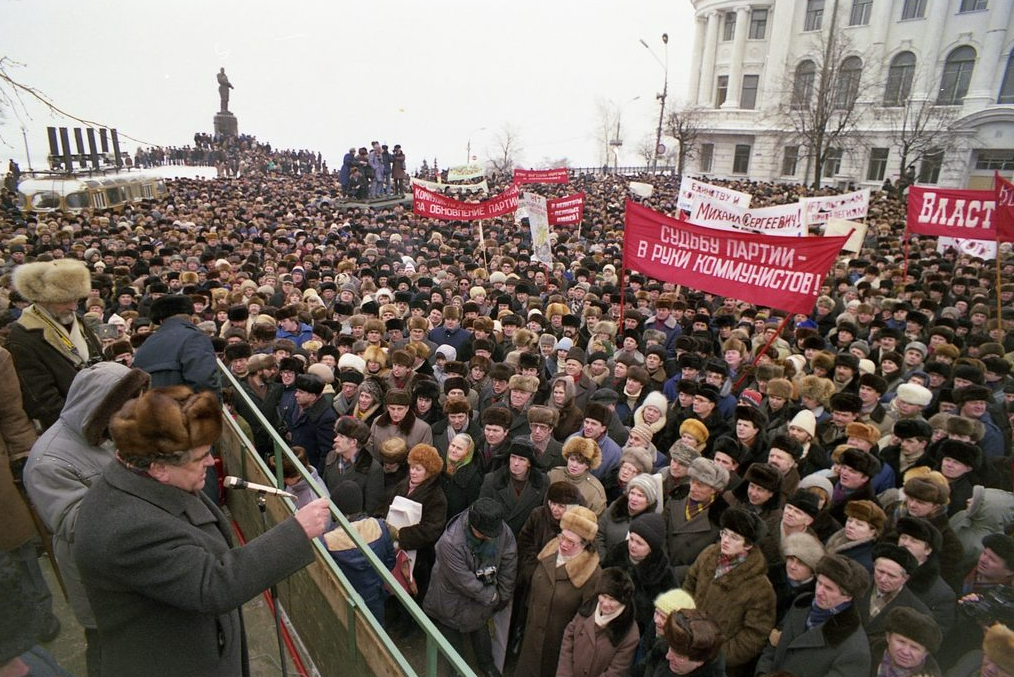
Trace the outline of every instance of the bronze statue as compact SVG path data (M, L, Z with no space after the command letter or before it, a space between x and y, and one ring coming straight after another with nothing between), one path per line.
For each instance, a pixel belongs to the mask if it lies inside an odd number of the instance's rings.
M234 87L230 83L223 67L217 75L217 79L219 87L221 113L227 113L230 93L228 91Z

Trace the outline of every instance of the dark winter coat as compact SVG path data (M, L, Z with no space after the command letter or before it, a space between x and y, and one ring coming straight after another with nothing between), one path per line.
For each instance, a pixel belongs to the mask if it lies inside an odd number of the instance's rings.
M632 608L626 608L619 616L608 623L605 628L599 628L595 622L594 613L597 600L588 601L578 612L567 626L565 631L556 673L557 677L622 677L626 675L633 661L638 642L638 633Z
M534 468L530 469L527 481L520 494L515 493L508 466L485 476L480 491L480 496L496 499L504 508L504 520L517 537L533 510L543 505L549 484L545 475Z
M187 385L196 392L207 390L220 394L221 382L215 352L210 337L188 320L180 317L170 317L163 322L158 330L148 337L135 353L133 366L151 374L151 388L173 385Z
M473 460L462 467L458 468L453 475L447 473L446 469L441 475L441 486L447 500L447 517L452 518L470 507L479 496L484 477L481 464L477 459L477 456L473 455Z
M562 443L551 437L547 442L545 451L538 455L533 466L545 473L555 467L566 465L562 455Z
M936 554L931 554L929 558L912 573L906 585L923 603L930 611L945 637L954 625L956 605L956 594L939 575L939 564Z
M266 391L263 398L257 395L246 379L239 381L244 393L260 413L265 417L272 428L277 430L280 422L280 406L282 387L279 383L270 382L266 384ZM235 397L235 403L236 411L250 426L254 436L253 441L258 453L265 457L273 452L274 443L272 437L243 397Z
M190 493L135 474L118 462L110 463L82 502L78 516L74 553L96 618L103 649L103 673L113 675L144 675L174 677L184 674L229 677L250 674L241 605L313 561L314 552L300 524L292 517L241 548L232 549L231 529L223 513L201 492Z
M685 569L694 563L698 556L704 549L718 540L720 528L719 523L721 513L728 507L723 498L717 497L710 507L688 520L686 518L686 509L689 496L679 500L668 502L662 511L666 521L666 547L669 558L674 567Z
M3 517L3 528L0 532L0 550L10 551L16 549L36 536L36 528L24 499L15 484L11 466L11 460L23 460L30 452L36 439L36 433L22 406L22 399L11 355L0 347L0 513ZM40 513L53 513L59 509L46 504L38 506Z
M789 611L782 625L780 638L777 647L767 644L755 671L757 675L781 670L799 677L858 677L869 674L871 666L870 647L854 604L811 630L807 630L806 623L813 599L813 595L801 595Z
M311 406L304 410L297 406L292 410L292 418L286 422L290 436L289 442L291 446L300 446L304 448L308 463L318 469L322 468L326 457L332 448L335 435L334 428L338 416L325 397L321 396Z
M379 462L372 458L366 449L361 448L354 462L344 468L344 472L340 469L339 456L333 449L326 455L320 475L329 492L333 492L342 481L350 480L358 485L362 493L364 510L366 514L375 514L377 510L383 503L385 499L384 488L384 474L382 466Z
M342 527L337 526L322 537L325 545L332 557L354 588L362 597L367 606L381 624L385 621L384 602L389 594L386 590L384 581L360 549ZM396 561L395 552L388 528L384 520L362 516L351 522L352 526L373 552L390 571L394 568Z
M678 676L670 670L667 655L669 647L664 638L659 638L654 643L644 660L632 668L629 673L630 677L726 677L724 654L720 651L718 656L711 661L705 663L693 671L682 676Z
M547 505L543 505L533 510L517 538L519 563L518 568L518 586L520 594L522 585L526 591L527 586L538 562L538 555L546 545L560 534L561 529L559 521L553 519L552 515Z
M399 530L398 539L399 546L405 550L419 550L433 547L442 534L447 521L447 502L439 481L439 476L428 477L410 494L408 490L409 477L405 476L396 486L394 494L380 512L383 516L387 514L394 497L403 496L422 505L422 514L419 524L403 527Z
M871 590L856 603L857 608L868 638L871 644L883 639L886 632L886 621L888 612L895 608L908 607L928 616L932 613L906 585L901 588L892 600L885 605L879 614L874 617L870 618L870 605L872 596L875 592L875 586L871 585Z
M759 655L766 644L775 620L775 593L767 577L767 565L761 552L755 547L750 550L746 560L721 577L715 578L721 552L717 542L703 551L690 569L681 587L694 597L697 608L706 612L716 621L726 639L723 645L729 669L750 665Z
M625 571L634 582L634 597L636 609L636 620L640 633L649 633L654 638L655 630L653 618L654 612L654 601L657 596L679 586L665 551L653 551L640 563L634 564L630 559L626 541L610 548L603 562L603 568L618 567Z
M802 594L810 594L815 593L816 575L807 582L796 586L791 585L788 578L784 562L769 565L768 576L776 595L776 627L780 626L786 614L796 599Z
M626 494L621 494L606 510L599 519L598 531L596 538L596 544L600 558L604 558L611 548L618 544L625 544L627 539L632 518L629 513ZM654 511L654 504L648 506L643 514Z

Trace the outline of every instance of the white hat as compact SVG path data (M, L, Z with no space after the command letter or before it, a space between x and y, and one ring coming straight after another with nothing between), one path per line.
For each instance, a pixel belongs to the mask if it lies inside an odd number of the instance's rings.
M897 387L897 397L900 401L917 406L924 407L929 405L932 400L932 392L923 386L911 383L905 383Z
M816 420L814 414L808 409L802 409L797 413L789 423L789 427L795 426L809 433L811 438L816 437Z

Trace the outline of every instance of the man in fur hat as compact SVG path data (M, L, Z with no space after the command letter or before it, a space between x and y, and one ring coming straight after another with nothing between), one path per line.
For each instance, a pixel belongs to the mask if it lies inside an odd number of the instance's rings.
M117 453L80 504L73 548L103 646L103 675L238 675L250 673L241 606L262 591L312 562L314 554L310 541L321 536L331 521L327 499L316 500L242 548L232 548L229 523L215 504L202 493L206 468L214 462L209 449L222 430L222 411L216 396L209 392L196 393L184 386L152 390L129 402L112 417L109 427Z
M20 381L25 412L44 429L48 429L59 417L72 382L77 373L89 365L101 359L101 341L77 316L78 301L88 296L91 289L90 273L84 264L77 260L62 259L22 265L15 269L13 280L14 289L31 302L11 328L6 346L11 354Z

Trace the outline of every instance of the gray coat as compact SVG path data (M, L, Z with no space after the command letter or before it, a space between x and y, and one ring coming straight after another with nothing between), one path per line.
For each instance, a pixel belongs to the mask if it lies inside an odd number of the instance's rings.
M43 434L32 448L24 473L25 487L39 515L53 536L53 548L63 576L72 608L79 622L86 628L96 628L95 619L88 601L72 551L79 508L88 490L116 455L111 442L102 440L108 420L139 385L130 368L114 362L102 362L79 373L70 387L66 404L58 420Z
M766 645L754 674L760 675L780 670L790 673L798 677L853 677L869 675L871 663L870 648L856 608L854 604L822 624L809 631L805 625L814 595L808 594L800 596L786 615L781 629L782 633L777 646Z
M493 614L498 603L509 602L513 597L517 565L517 552L515 538L509 529L503 528L496 540L496 555L488 561L480 561L467 542L468 514L463 512L451 520L436 546L436 560L423 606L424 611L433 619L460 632L471 632L480 629ZM487 585L478 579L475 572L488 566L496 566L495 583Z
M314 561L313 550L300 524L292 517L241 548L232 548L229 523L219 509L201 492L191 493L147 479L117 462L110 463L80 505L74 552L97 623L103 648L103 671L113 675L232 677L250 674L241 605L269 587Z

